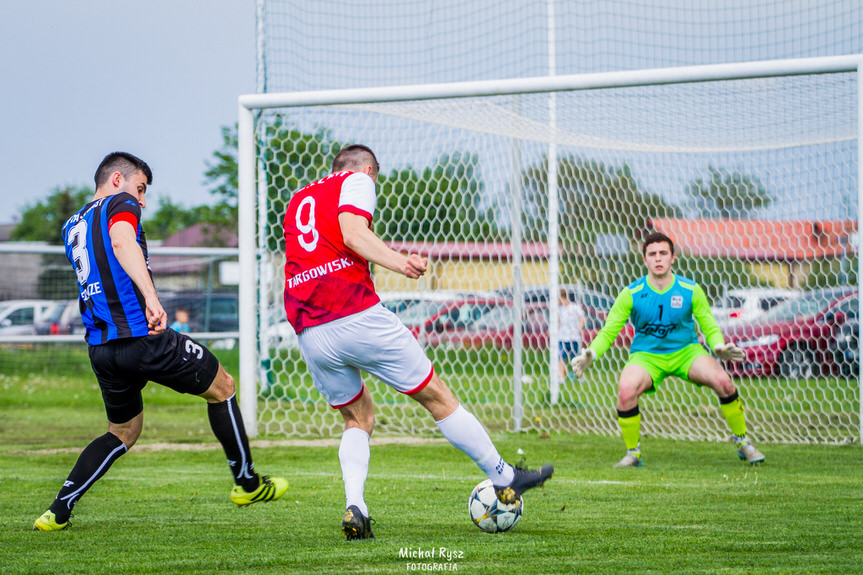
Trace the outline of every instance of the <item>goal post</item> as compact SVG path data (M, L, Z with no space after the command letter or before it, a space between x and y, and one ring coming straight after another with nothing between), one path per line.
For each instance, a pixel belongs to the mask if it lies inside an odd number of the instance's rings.
M493 430L617 434L614 404L616 381L626 350L613 348L580 382L567 381L558 373L554 294L561 285L598 311L626 285L643 274L636 245L645 230L662 226L694 235L737 221L753 222L765 239L755 251L708 242L681 242L677 271L702 283L713 301L730 289L775 285L803 290L858 283L860 270L854 241L861 217L861 180L859 156L861 55L457 83L246 95L239 97L240 405L251 434L332 435L340 429L336 416L314 389L293 341L281 325L281 216L293 191L326 173L334 151L348 143L366 143L378 152L382 166L375 231L396 247L416 249L431 259L430 277L411 286L383 270L373 269L378 292L456 290L513 296L517 316L546 315L545 336L533 334L530 322L512 317L513 338L473 345L422 343L458 396ZM835 366L822 348L818 378L743 374L738 377L756 439L769 441L843 443L863 440L861 386L852 366ZM692 439L718 439L726 431L711 395L672 378L648 402L647 434ZM370 384L380 394L379 431L392 434L433 432L407 400ZM816 251L791 250L801 221L817 230Z

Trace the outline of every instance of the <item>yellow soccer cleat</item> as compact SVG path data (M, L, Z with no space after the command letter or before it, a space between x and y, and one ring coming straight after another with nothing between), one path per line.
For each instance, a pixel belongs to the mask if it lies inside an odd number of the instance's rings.
M375 521L369 517L364 516L359 508L355 505L351 505L346 511L341 526L342 531L344 532L348 541L362 539L375 539L371 526Z
M258 488L252 492L248 492L239 485L235 485L232 490L230 496L230 500L238 506L245 506L260 502L266 502L278 499L287 491L289 485L287 479L276 477L260 476L260 484Z
M506 486L494 486L495 493L499 501L505 504L512 505L518 500L525 491L537 487L542 487L545 481L552 476L554 469L552 464L545 464L538 470L531 470L518 466L514 466L514 477L510 484Z
M57 523L55 514L49 510L48 510L39 517L34 523L33 530L40 531L50 531L63 530L68 528L70 524L69 520L63 523Z

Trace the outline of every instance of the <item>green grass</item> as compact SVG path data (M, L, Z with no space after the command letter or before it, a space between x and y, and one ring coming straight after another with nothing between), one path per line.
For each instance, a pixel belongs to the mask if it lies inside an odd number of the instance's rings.
M221 451L207 446L212 442L203 401L149 385L145 394L145 429L138 447L122 457L77 506L72 529L60 533L31 532L32 521L47 507L86 442L104 432L104 413L93 377L46 377L34 375L0 376L0 518L0 574L95 573L409 573L407 563L454 565L461 573L858 573L862 556L863 450L860 446L760 445L768 463L756 468L739 462L730 444L663 440L649 437L643 440L645 466L640 469L611 469L623 452L619 438L574 435L494 434L495 441L505 458L517 462L520 449L531 466L553 460L558 471L544 489L527 493L523 520L511 533L492 535L481 533L468 519L466 507L468 493L484 477L464 455L441 441L416 445L374 444L366 497L376 521L376 541L344 542L338 528L344 501L336 446L254 446L257 469L286 476L292 487L282 501L239 509L229 503L230 477ZM461 555L453 560L400 558L401 550L442 549ZM146 445L156 443L199 444L200 450L146 450Z

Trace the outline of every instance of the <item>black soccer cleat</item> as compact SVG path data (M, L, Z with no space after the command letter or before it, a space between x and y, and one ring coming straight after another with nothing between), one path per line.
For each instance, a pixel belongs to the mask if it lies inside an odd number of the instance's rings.
M495 494L500 502L509 505L514 504L521 496L526 491L535 487L539 487L543 486L544 482L552 476L554 469L552 464L545 464L538 470L532 471L519 466L514 466L514 477L512 481L509 485L501 487L495 486Z
M359 508L355 505L351 505L347 509L344 516L341 527L346 536L346 540L369 539L375 539L371 529L372 519L363 515Z

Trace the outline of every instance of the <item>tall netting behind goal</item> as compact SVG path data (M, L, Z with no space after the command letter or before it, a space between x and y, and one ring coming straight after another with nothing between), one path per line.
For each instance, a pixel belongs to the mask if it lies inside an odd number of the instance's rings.
M256 354L258 432L296 436L338 435L343 424L315 389L285 320L282 219L293 191L328 173L333 154L345 144L361 142L376 150L381 166L373 230L393 247L428 256L431 270L418 283L373 266L374 281L384 300L411 327L444 380L489 429L619 434L615 407L618 376L624 364L633 332L627 325L613 347L578 381L558 364L560 288L586 311L583 344L593 338L621 288L645 274L639 242L651 230L664 231L677 242L676 273L701 283L727 336L746 350L746 361L730 368L746 405L750 435L758 441L844 443L858 441L861 428L857 346L858 106L856 59L823 72L705 81L693 70L665 71L664 81L624 74L608 77L607 88L572 76L572 89L541 90L542 80L476 86L478 94L434 99L435 90L359 92L353 104L348 92L310 93L319 105L301 105L304 94L292 94L290 108L255 103L256 179L258 336ZM645 435L690 439L721 439L729 434L714 393L670 377L641 401ZM368 376L366 382L377 403L378 434L434 433L434 421L413 402Z
M307 0L258 0L258 92L335 89L515 78L796 58L847 55L863 52L863 2L844 0L724 0L720 2L694 2L687 0L349 0L311 2Z

